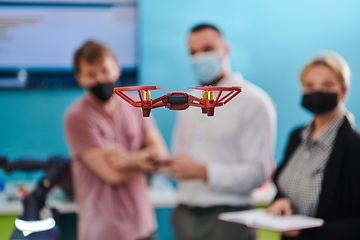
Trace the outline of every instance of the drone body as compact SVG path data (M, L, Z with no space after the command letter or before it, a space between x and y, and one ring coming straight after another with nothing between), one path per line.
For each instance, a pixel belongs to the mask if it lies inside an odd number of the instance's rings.
M242 88L237 86L229 87L215 87L211 86L197 87L187 87L189 88L203 91L201 99L199 98L184 92L171 92L167 94L155 99L151 99L150 95L150 91L153 90L162 89L155 86L136 86L132 87L120 87L114 88L114 92L123 99L127 102L135 107L143 108L143 117L149 117L150 113L153 108L165 107L171 110L182 110L186 109L190 106L201 107L202 109L202 113L206 114L209 116L213 116L215 107L219 107L222 106L228 102L241 92ZM126 91L138 91L140 99L139 101L135 101L125 94L123 92ZM214 91L219 91L219 93L214 101ZM221 97L223 91L229 92L225 96Z

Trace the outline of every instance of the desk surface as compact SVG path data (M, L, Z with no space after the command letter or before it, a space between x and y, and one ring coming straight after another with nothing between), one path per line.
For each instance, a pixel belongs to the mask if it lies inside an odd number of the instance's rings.
M155 190L149 189L149 197L152 204L154 208L170 208L176 206L176 191L159 192ZM23 209L22 205L20 201L13 201L9 202L5 201L0 203L0 216L11 215L18 215L22 214ZM76 203L72 202L64 202L53 200L47 202L48 206L54 207L58 209L60 213L64 214L73 213L77 213L77 207Z
M162 191L155 189L150 188L148 194L149 194L149 198L154 208L171 208L176 206L176 190L174 189L162 190ZM257 189L253 191L252 196L252 201L254 206L265 205L269 204L272 200L276 193L276 188L273 184L269 184L264 191ZM10 202L0 202L0 216L11 215L19 215L23 212L22 205L20 201L14 201ZM61 214L77 213L77 207L76 203L72 202L64 202L51 200L46 203L50 206L58 209Z

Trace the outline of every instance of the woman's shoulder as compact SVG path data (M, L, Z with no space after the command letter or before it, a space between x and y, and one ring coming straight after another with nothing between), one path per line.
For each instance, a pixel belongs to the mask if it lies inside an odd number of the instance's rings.
M346 145L347 149L354 153L354 154L357 153L357 155L360 159L360 135L356 130L352 129L351 129L347 132Z
M341 128L339 129L339 133L337 141L338 146L342 145L343 153L344 154L342 160L346 166L350 167L350 171L356 171L356 175L357 173L360 177L360 135L356 130L352 128L348 121L346 120L343 124ZM340 132L341 134L343 136L340 136Z
M346 118L342 126L340 127L339 132L339 133L342 132L345 138L345 140L347 143L348 144L353 145L358 148L359 148L360 151L360 135L358 131L354 129Z

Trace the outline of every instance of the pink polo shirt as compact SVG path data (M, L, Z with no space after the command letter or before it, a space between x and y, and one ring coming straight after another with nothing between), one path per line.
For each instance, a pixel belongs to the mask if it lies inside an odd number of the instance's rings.
M72 174L76 201L79 209L78 214L78 240L98 240L103 239L114 240L135 240L147 237L157 229L155 215L147 195L147 190L148 184L146 175L142 173L129 180L125 183L117 186L113 186L104 182L98 177L79 160L78 156L82 152L95 147L105 147L111 144L120 144L130 150L137 150L141 148L144 135L147 129L155 126L151 119L142 117L141 109L135 108L129 104L118 98L119 106L117 110L113 115L109 115L101 109L94 105L85 98L82 98L73 104L67 111L65 118L65 128L68 145L72 159Z

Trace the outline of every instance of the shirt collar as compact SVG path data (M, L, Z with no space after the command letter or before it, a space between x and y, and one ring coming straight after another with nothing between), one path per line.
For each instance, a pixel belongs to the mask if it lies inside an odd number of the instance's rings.
M324 147L330 146L331 144L334 140L336 136L337 132L344 120L344 115L342 111L340 111L327 125L321 132L317 138L315 142L319 144ZM311 133L312 133L314 127L312 122L304 128L301 134L301 140L304 142L309 142Z
M230 77L221 79L216 86L221 87L239 86L241 86L244 81L244 79L241 73L237 72L235 72L231 74Z

